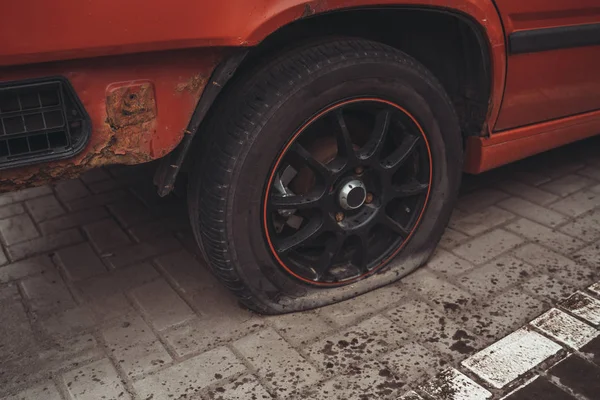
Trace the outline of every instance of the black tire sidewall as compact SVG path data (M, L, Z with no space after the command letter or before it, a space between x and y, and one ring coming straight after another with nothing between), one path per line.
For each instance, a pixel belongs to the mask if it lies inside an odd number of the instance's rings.
M247 142L235 165L227 200L226 224L231 260L238 275L253 295L272 312L284 312L316 307L362 293L394 281L418 267L429 257L444 230L453 207L459 185L462 163L462 142L456 114L439 84L416 66L384 59L358 60L354 59L324 67L266 101L260 122L248 135ZM277 263L266 243L262 220L262 210L267 180L276 158L295 132L308 120L321 110L343 100L353 98L377 98L392 102L403 108L417 120L426 134L432 155L433 181L428 204L417 230L399 255L375 275L347 286L335 288L315 287L292 277ZM252 95L253 91L250 84L241 93Z

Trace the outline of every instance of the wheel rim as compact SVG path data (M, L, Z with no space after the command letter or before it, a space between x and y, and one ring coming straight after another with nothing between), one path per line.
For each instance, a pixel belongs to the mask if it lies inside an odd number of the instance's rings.
M279 155L271 171L264 196L263 215L264 234L271 252L277 262L287 273L309 284L320 286L345 285L366 277L379 270L404 248L418 226L428 202L432 179L432 164L430 148L424 132L414 117L403 108L387 100L372 98L362 98L340 102L325 109L307 121L294 135Z

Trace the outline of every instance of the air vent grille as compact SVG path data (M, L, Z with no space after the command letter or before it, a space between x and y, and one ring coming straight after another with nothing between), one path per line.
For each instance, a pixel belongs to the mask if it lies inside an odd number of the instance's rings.
M62 78L51 78L46 80L4 83L0 87L0 169L2 169L69 157L81 150L87 141L90 131L90 122L88 117L68 82Z

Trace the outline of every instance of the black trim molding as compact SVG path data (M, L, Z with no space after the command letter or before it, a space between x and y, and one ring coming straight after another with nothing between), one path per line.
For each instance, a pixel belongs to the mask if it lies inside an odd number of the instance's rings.
M510 54L519 54L537 52L560 49L587 46L600 45L600 22L595 24L577 25L560 27L529 30L516 32L509 35L509 44Z

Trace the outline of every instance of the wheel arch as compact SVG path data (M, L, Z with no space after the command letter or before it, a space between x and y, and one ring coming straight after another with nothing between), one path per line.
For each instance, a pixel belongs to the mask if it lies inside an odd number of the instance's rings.
M192 144L196 132L201 131L203 118L210 113L221 91L251 71L256 65L288 48L291 41L295 43L333 36L357 37L381 42L404 51L428 67L440 81L450 96L459 116L463 137L488 135L488 122L495 119L499 109L498 88L503 88L505 69L499 69L499 65L505 66L504 49L498 50L496 33L491 20L482 25L479 16L474 16L466 9L416 6L397 6L361 7L321 12L307 6L304 16L280 27L266 36L256 46L242 49L223 61L215 71L190 123L188 134L177 149L163 160L154 179L161 195L166 195L173 189L178 173ZM249 37L261 37L261 28Z

